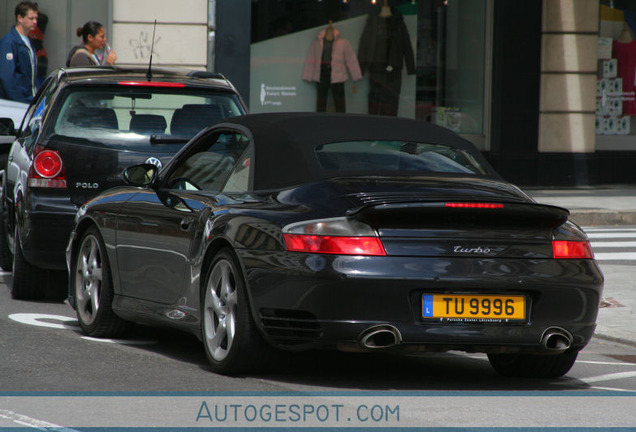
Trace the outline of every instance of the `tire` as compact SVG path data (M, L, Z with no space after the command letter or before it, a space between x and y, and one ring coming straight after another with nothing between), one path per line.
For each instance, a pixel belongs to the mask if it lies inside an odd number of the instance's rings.
M574 364L578 355L578 351L574 351L553 355L516 354L488 354L488 358L492 367L501 375L509 377L534 378L551 379L558 378L566 374Z
M75 297L75 304L76 314L81 328L88 335L94 337L114 338L121 337L130 329L131 324L117 316L112 309L114 294L109 263L104 243L96 227L90 227L83 235L73 259L71 274L71 288Z
M0 266L3 270L8 271L13 271L13 255L8 237L8 231L5 219L6 219L4 211L0 210L1 211L0 216Z
M46 270L34 266L27 261L23 254L16 226L16 230L14 234L13 272L11 294L13 299L26 300L36 300L45 298L47 290L47 285Z
M201 327L202 339L208 359L214 372L225 374L249 373L262 370L273 365L277 350L267 343L260 334L252 318L248 301L244 279L238 262L232 251L226 248L217 253L208 268L202 290L202 308Z

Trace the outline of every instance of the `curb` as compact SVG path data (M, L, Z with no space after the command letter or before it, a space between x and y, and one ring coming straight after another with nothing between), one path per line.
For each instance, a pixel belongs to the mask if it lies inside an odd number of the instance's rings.
M617 211L613 210L591 209L570 209L570 219L579 226L616 225L636 225L636 210Z
M619 343L625 345L636 347L636 341L624 338L611 336L596 333L592 336L595 338L608 341L611 342Z

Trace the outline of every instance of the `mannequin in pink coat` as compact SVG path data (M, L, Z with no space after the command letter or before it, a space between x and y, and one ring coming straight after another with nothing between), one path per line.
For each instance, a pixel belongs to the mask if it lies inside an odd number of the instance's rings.
M346 112L344 84L348 79L347 69L354 81L361 79L362 75L357 58L348 40L340 37L338 30L334 28L330 20L328 27L320 31L312 43L305 64L303 75L303 80L317 83L317 100L316 111L321 112L326 111L328 93L331 89L336 112Z

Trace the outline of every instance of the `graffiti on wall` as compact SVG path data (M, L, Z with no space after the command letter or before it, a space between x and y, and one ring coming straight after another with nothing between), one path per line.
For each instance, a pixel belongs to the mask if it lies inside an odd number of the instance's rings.
M161 37L156 37L154 43L154 48L153 50L152 37L152 32L148 31L140 31L137 38L129 39L129 45L132 47L135 59L148 59L152 53L153 55L158 57L159 55L157 52L157 46L161 40Z

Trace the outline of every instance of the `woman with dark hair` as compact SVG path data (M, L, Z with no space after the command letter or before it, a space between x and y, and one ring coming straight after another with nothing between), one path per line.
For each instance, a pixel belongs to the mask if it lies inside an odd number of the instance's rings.
M117 57L114 51L112 51L106 41L105 32L103 25L95 21L89 21L83 27L79 27L76 32L78 37L82 37L83 45L79 45L72 48L69 54L66 65L69 66L96 66L102 64L107 64L111 65L115 63ZM96 51L105 49L105 55L102 61L97 55Z

